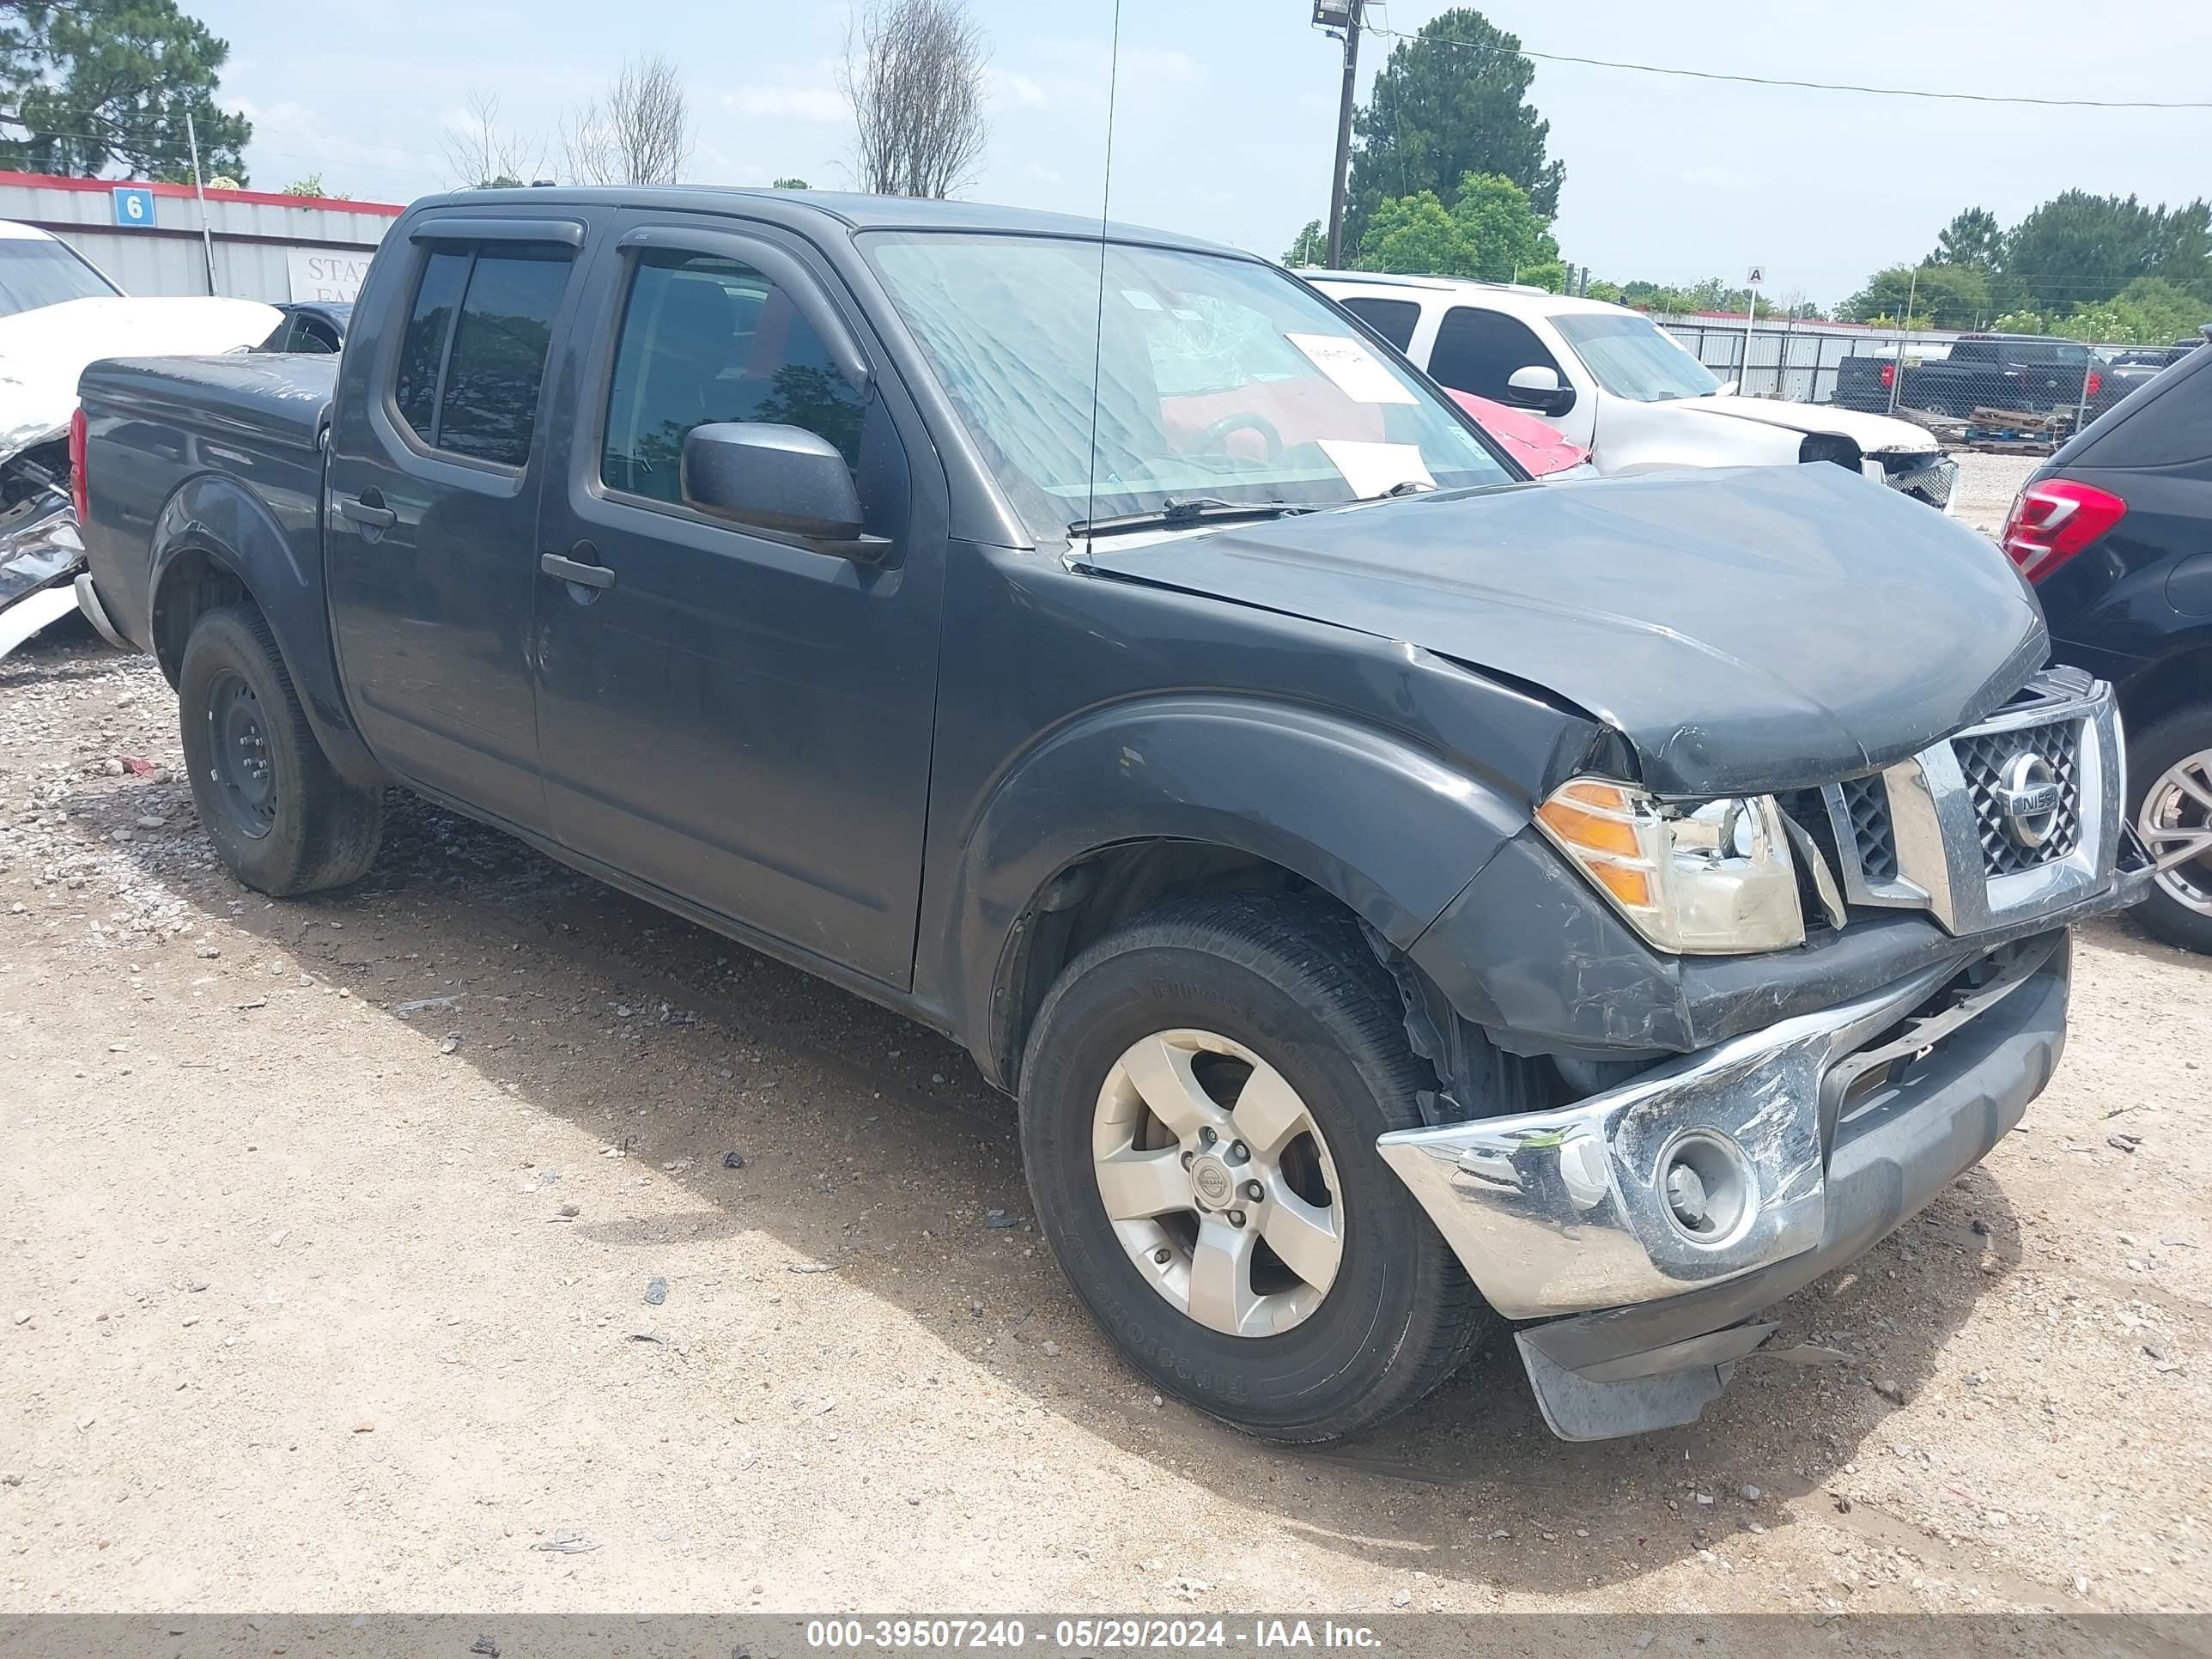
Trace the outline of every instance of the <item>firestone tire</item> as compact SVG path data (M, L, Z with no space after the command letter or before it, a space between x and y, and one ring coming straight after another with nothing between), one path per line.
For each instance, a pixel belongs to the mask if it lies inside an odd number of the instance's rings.
M363 875L375 856L382 828L383 794L349 785L331 766L312 732L264 618L249 605L212 610L197 621L185 646L179 678L180 738L198 814L225 866L246 886L276 896L291 896L344 885Z
M1375 1149L1378 1134L1422 1124L1416 1097L1436 1079L1407 1045L1399 993L1349 916L1310 899L1237 896L1182 902L1158 910L1081 952L1047 994L1026 1045L1018 1108L1024 1155L1039 1228L1085 1304L1130 1362L1155 1385L1247 1431L1283 1443L1324 1441L1366 1431L1421 1400L1473 1353L1496 1320L1433 1225ZM1316 1181L1315 1154L1304 1154L1304 1196L1324 1205L1340 1251L1329 1283L1318 1292L1290 1272L1279 1312L1256 1334L1200 1322L1197 1255L1230 1217L1218 1207L1159 1218L1157 1234L1131 1242L1146 1225L1109 1217L1102 1175L1111 1090L1133 1087L1127 1058L1164 1039L1206 1047L1206 1095L1240 1105L1257 1079L1298 1105L1332 1178ZM1284 1261L1254 1245L1248 1285L1285 1282ZM1154 1121L1149 1146L1199 1148ZM1170 1280L1185 1270L1188 1304L1175 1299ZM1226 1147L1243 1117L1221 1121ZM1285 1201L1266 1212L1272 1220L1296 1207ZM1254 1205L1249 1224L1259 1233L1262 1205Z

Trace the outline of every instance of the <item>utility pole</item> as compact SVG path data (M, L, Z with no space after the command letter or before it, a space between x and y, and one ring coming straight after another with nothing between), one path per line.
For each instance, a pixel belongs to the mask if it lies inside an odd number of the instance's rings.
M210 229L193 118L188 110L185 116L195 189L202 225L207 289L211 297L216 293L216 289Z
M1332 180L1326 264L1332 269L1343 269L1342 228L1357 75L1357 61L1364 0L1315 0L1314 22L1322 27L1343 31L1343 72Z

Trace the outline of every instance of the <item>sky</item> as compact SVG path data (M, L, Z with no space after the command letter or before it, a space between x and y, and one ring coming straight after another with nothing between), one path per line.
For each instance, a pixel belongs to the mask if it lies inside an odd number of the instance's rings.
M1567 172L1556 227L1564 257L1610 279L1684 283L1763 267L1771 295L1834 303L1879 266L1922 258L1955 210L1983 204L2006 223L2069 186L2178 203L2212 191L2212 112L2123 112L1936 102L1704 82L1540 61L1530 94ZM661 52L682 69L697 123L690 180L755 185L795 175L817 186L848 188L850 122L835 80L849 8L841 0L665 0L617 7L599 0L360 0L306 9L295 0L184 0L231 48L222 97L254 118L249 183L272 189L311 173L355 197L404 202L458 183L445 143L476 93L497 97L502 125L545 139L546 177L558 173L561 118L602 91L626 54ZM2189 100L2212 97L2212 8L2197 0L2143 0L2094 7L2080 0L1938 0L1908 9L1792 0L1703 14L1618 0L1493 0L1483 11L1531 50L1767 76L2055 97ZM1341 60L1339 45L1310 26L1310 0L1121 0L1110 204L1114 218L1195 234L1279 257L1305 221L1325 216ZM1111 0L969 0L990 44L988 148L970 198L1091 214L1102 205L1115 13ZM1408 33L1442 8L1425 0L1370 1L1374 21ZM1370 34L1362 44L1361 95L1393 42Z

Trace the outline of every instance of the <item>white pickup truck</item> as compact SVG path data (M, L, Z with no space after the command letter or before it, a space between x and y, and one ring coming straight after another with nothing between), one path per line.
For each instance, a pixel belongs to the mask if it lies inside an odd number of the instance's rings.
M1365 322L1444 386L1534 410L1584 450L1601 476L1632 474L1661 468L1830 462L1843 465L1948 512L1957 469L1927 431L1910 422L1832 406L1739 396L1649 317L1623 307L1522 287L1437 277L1310 271L1300 274Z

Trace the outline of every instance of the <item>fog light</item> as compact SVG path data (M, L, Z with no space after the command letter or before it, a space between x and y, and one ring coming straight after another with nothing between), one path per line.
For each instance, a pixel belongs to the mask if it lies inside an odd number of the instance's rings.
M1694 1131L1677 1138L1660 1159L1659 1189L1668 1219L1686 1237L1703 1245L1723 1243L1736 1235L1749 1213L1753 1201L1752 1176L1739 1150L1722 1136Z

